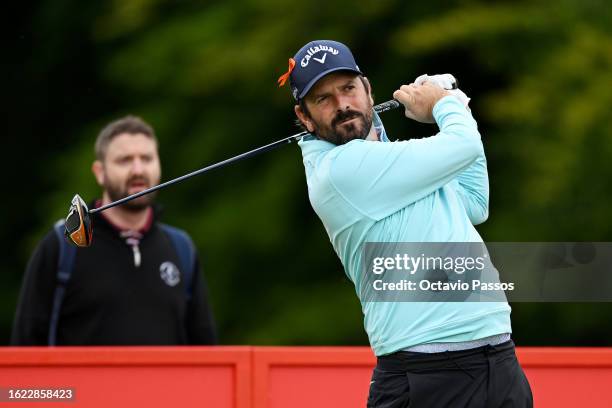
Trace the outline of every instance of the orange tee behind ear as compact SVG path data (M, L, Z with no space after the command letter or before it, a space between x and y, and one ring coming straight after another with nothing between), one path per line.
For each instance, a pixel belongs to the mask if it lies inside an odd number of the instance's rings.
M278 78L277 83L278 83L280 87L284 86L295 66L295 61L293 58L289 58L288 63L288 71L280 77Z

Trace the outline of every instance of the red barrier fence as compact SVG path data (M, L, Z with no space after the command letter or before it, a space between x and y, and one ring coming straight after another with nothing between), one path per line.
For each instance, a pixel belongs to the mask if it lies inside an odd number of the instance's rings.
M74 402L46 402L0 402L0 406L81 407L148 407L289 408L345 408L364 407L375 359L369 348L360 347L104 347L0 348L0 386L6 399L8 389L60 389L71 388L74 392ZM532 386L536 407L612 407L612 348L517 348L517 354Z

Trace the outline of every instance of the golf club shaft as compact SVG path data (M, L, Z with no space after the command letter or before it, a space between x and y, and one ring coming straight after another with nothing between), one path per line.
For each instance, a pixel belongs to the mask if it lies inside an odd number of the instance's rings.
M157 185L150 188L115 201L95 209L91 209L88 213L92 214L97 213L153 192L192 177L225 165L245 159L276 148L276 147L296 141L309 133L304 131L269 144L252 150L222 161L192 172L179 177ZM375 106L373 108L378 114L399 107L400 103L393 99Z

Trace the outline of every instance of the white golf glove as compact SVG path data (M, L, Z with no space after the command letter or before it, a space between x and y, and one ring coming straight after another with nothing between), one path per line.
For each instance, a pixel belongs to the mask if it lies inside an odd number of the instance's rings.
M469 104L470 99L464 92L457 88L457 81L452 74L447 74L431 75L423 74L415 79L414 83L417 85L422 85L426 81L433 83L439 86L444 89L449 91L449 93L457 97L464 105L468 111L470 111Z

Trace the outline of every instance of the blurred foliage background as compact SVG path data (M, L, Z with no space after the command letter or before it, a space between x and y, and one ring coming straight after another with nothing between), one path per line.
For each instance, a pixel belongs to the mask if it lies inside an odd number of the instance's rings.
M64 217L72 195L78 192L88 201L100 194L90 170L95 135L106 122L129 113L140 115L157 128L165 180L297 132L293 122L293 101L287 88L277 89L276 78L286 71L288 57L311 39L336 39L349 45L372 83L378 102L388 99L396 88L423 73L453 73L472 100L471 108L480 125L488 157L491 185L491 217L478 229L486 241L611 241L612 159L612 10L605 0L581 0L489 2L472 0L413 2L386 0L356 2L347 0L295 2L275 0L198 1L128 0L85 2L74 0L44 0L13 4L3 28L4 182L0 239L5 252L0 299L0 339L7 344L22 274L32 249L56 219ZM201 253L223 344L325 345L366 343L359 303L308 200L299 148L290 146L192 180L160 193L165 221L190 231ZM612 345L612 304L522 304L513 304L514 339L520 345ZM434 134L435 127L411 123L397 110L382 117L392 138L406 139Z

